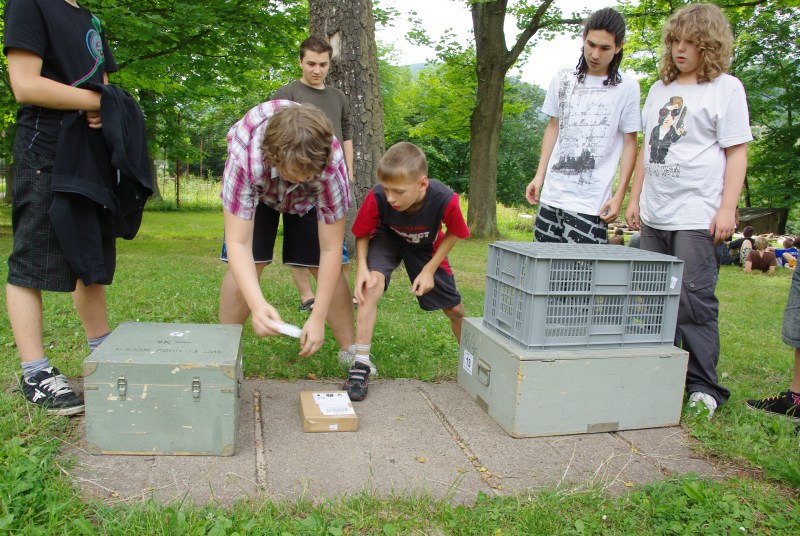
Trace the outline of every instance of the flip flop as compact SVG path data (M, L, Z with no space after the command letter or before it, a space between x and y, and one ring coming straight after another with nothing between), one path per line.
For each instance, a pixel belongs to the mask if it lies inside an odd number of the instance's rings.
M298 311L304 311L310 313L313 309L315 298L312 298L300 304Z

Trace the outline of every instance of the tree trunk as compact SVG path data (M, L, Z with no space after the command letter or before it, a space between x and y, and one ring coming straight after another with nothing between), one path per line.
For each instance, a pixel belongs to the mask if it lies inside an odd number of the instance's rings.
M471 142L468 221L471 232L476 236L489 237L498 235L496 217L496 189L498 148L502 121L505 74L507 70L505 66L507 53L503 27L505 20L505 2L472 3L473 24L475 31L478 85L477 90L477 102L471 117Z
M359 207L375 181L378 162L384 151L383 109L380 91L374 21L371 0L309 0L310 33L325 36L334 48L328 80L347 96L351 109L351 123L353 127L353 147L356 182L355 193L356 202Z
M544 16L554 0L542 0L509 51L506 45L504 26L508 0L471 2L471 8L476 47L477 79L477 103L472 115L471 129L470 182L468 221L471 232L477 237L497 236L496 207L497 158L502 119L505 75L514 64L529 41L541 27Z

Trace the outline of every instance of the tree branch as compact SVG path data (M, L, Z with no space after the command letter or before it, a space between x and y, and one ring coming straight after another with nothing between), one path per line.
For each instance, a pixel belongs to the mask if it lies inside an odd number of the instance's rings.
M541 20L553 2L553 0L544 0L537 10L529 23L523 31L518 37L516 42L510 51L507 53L504 68L506 73L516 61L529 41L541 27Z
M125 67L137 62L166 56L176 52L184 48L191 43L203 39L211 34L212 30L207 29L191 36L189 36L181 40L175 45L166 49L136 57L124 62L118 64L118 69L121 70Z

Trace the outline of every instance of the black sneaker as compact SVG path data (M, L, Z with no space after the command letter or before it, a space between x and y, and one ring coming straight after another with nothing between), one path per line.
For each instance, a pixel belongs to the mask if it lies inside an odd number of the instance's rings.
M370 375L370 365L356 360L352 367L348 372L349 376L341 388L347 391L349 398L353 401L361 401L365 399L368 393L368 383Z
M747 400L747 406L749 409L760 410L764 410L767 414L783 416L789 417L791 421L800 422L800 395L788 390L777 395L755 400Z
M84 402L77 397L64 376L54 366L40 371L29 379L21 379L21 385L23 394L28 402L38 405L46 409L49 414L58 415L75 415L84 411Z

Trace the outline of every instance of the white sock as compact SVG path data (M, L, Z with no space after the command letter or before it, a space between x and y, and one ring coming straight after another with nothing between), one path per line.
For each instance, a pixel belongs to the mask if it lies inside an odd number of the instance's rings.
M366 363L371 364L370 355L371 344L355 344L354 347L354 354L356 355L356 359Z

